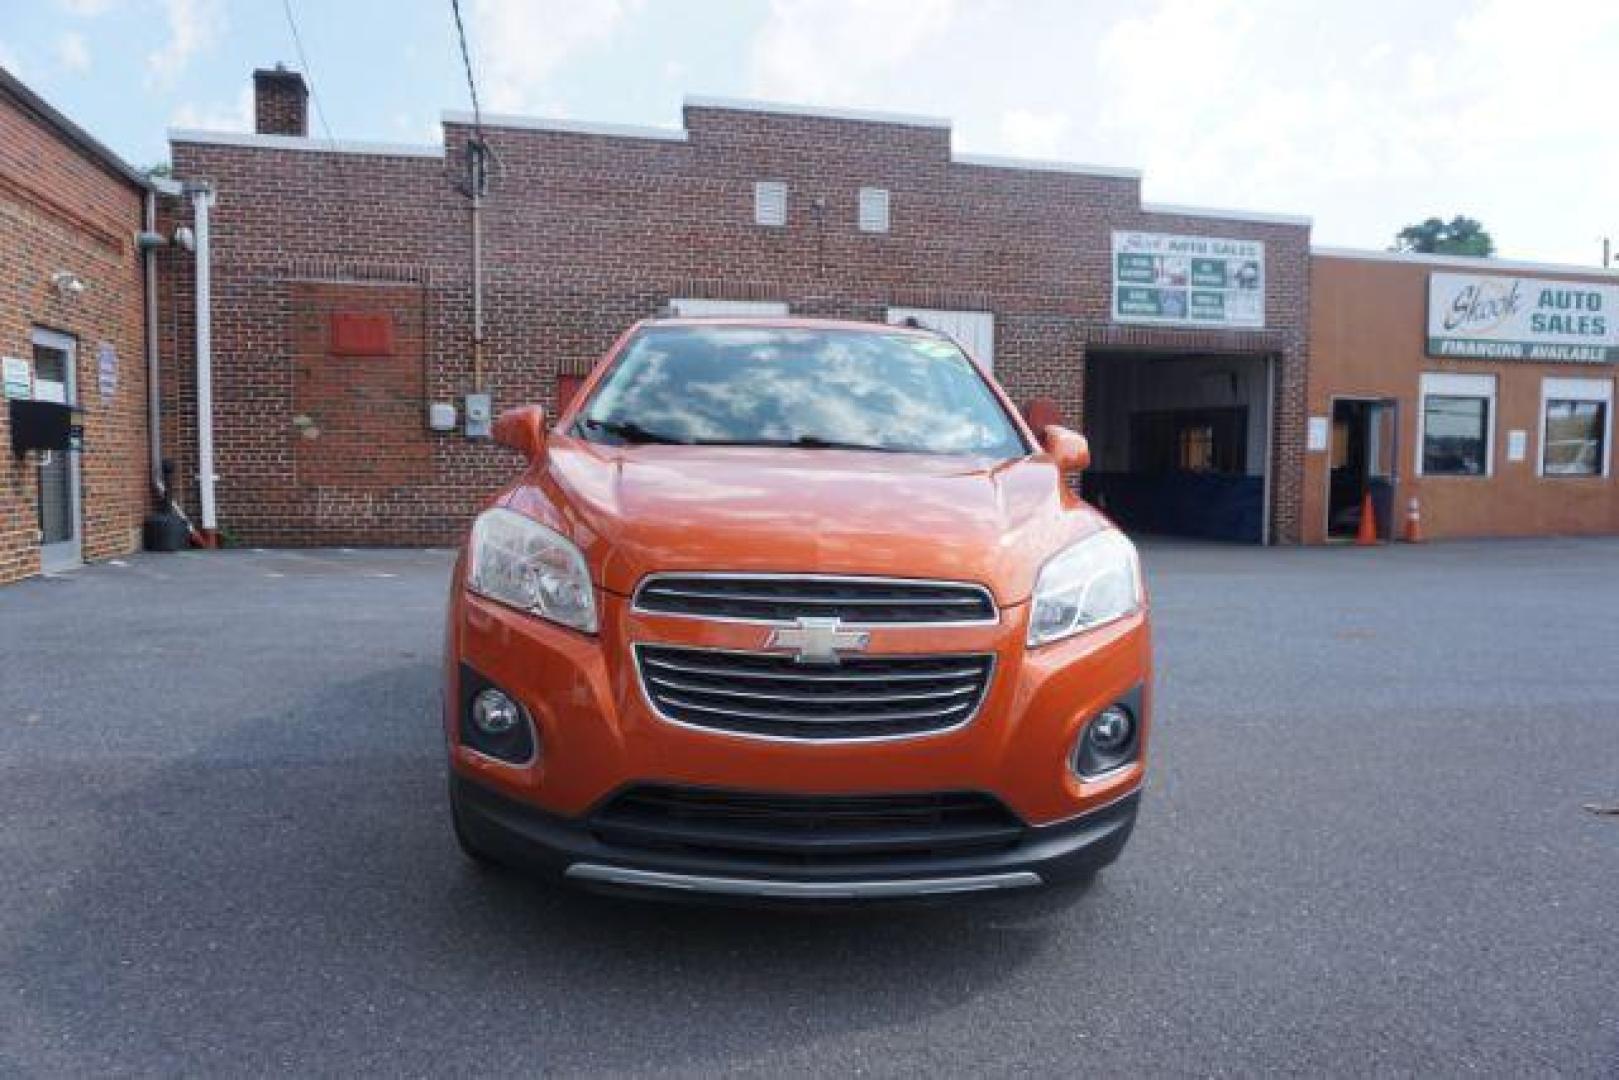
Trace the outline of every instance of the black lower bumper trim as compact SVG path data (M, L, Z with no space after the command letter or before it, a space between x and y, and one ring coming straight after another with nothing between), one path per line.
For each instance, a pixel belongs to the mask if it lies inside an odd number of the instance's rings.
M678 852L657 852L602 843L583 820L556 817L456 776L451 778L451 796L462 834L477 847L504 862L588 887L653 895L722 896L779 901L853 900L1000 892L1008 889L1084 879L1116 859L1129 839L1138 812L1139 790L1080 817L1051 825L1026 827L1017 842L997 850L927 859L897 857L891 865L867 856L846 866L832 862L799 867L767 866L745 858L700 857Z

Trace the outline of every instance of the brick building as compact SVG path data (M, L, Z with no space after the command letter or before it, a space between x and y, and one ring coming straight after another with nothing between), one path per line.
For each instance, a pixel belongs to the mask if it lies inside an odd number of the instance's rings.
M0 69L0 356L5 357L5 402L0 419L0 582L138 550L142 521L151 506L153 456L149 441L144 250L139 237L156 187L8 73ZM18 440L67 434L54 426L53 416L77 425L81 449L13 448Z
M627 324L673 305L678 311L771 310L877 320L913 317L951 332L980 354L1019 401L1043 396L1091 436L1097 459L1087 489L1126 523L1255 540L1296 541L1300 535L1310 260L1307 219L1143 205L1136 171L956 154L945 120L689 98L679 130L485 116L481 135L489 150L475 242L469 147L478 135L468 115L446 114L443 147L336 143L308 138L303 80L281 70L257 73L257 134L171 133L174 174L198 193L176 217L205 237L216 510L198 504L197 260L164 259L164 437L190 508L227 533L256 544L453 542L484 495L509 476L514 462L487 441L429 427L430 404L454 404L463 423L469 394L490 393L495 410L535 400L552 408ZM1135 484L1151 462L1226 475L1188 490L1162 477ZM481 295L483 342L474 345L475 283Z

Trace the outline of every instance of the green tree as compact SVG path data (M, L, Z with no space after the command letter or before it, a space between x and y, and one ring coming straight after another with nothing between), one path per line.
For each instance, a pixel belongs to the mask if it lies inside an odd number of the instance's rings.
M1447 223L1438 217L1431 217L1420 223L1408 226L1397 234L1393 251L1447 254L1483 257L1490 257L1496 252L1492 237L1478 220L1458 214Z

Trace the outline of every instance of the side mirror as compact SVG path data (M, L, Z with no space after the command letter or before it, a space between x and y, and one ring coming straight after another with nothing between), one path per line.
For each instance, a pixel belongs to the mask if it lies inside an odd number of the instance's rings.
M492 429L492 436L497 443L522 453L531 463L539 461L544 453L546 444L545 409L538 405L529 405L503 411L497 418Z
M1057 425L1047 425L1041 431L1041 442L1045 451L1053 457L1060 471L1066 474L1080 472L1088 468L1091 459L1088 442L1084 436L1067 428Z
M1051 397L1037 397L1026 402L1022 410L1025 420L1034 431L1038 432L1050 425L1062 425L1063 419L1060 408Z

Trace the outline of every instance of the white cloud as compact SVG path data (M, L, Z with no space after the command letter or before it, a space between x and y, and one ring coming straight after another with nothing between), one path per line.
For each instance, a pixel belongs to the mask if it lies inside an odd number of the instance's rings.
M949 30L958 13L952 0L772 0L768 17L753 41L749 62L749 92L765 98L825 104L868 104L880 86Z
M1059 155L1066 135L1071 125L1071 117L1062 110L1034 110L1018 108L1003 112L1000 123L1001 139L1012 154L1032 158L1051 158Z
M1606 137L1601 102L1613 98L1613 43L1619 40L1619 4L1598 0L1549 3L1530 17L1515 0L1483 0L1460 17L1436 6L1413 8L1396 0L1366 0L1354 11L1266 0L1163 0L1112 25L1099 46L1101 133L1145 169L1149 198L1312 212L1319 242L1382 245L1406 222L1431 214L1467 213L1483 219L1507 255L1590 261L1597 232L1617 225L1601 178L1619 176L1619 141ZM1392 26L1402 26L1401 40L1389 40Z
M77 32L70 31L61 35L57 43L57 58L63 68L70 72L81 73L88 71L91 66L91 57L88 46L83 35Z
M225 23L223 11L217 0L165 0L164 5L167 38L163 45L147 55L148 83L156 85L171 85L196 53L214 44L222 34Z
M71 16L90 18L104 14L118 4L120 0L57 0L57 5Z
M23 78L24 74L23 69L14 50L4 41L0 41L0 66L18 78Z
M220 103L202 104L188 102L180 105L171 116L171 125L177 128L232 132L251 132L254 127L254 101L251 87L243 86L234 103L224 104Z
M640 0L475 0L468 30L483 106L493 112L533 112L553 104L552 75L568 60L606 44L638 9Z

